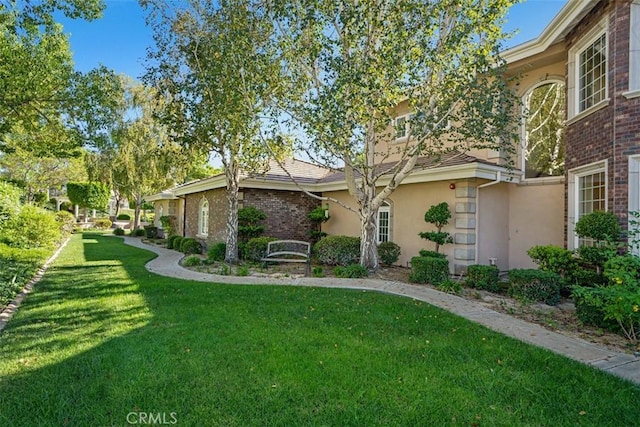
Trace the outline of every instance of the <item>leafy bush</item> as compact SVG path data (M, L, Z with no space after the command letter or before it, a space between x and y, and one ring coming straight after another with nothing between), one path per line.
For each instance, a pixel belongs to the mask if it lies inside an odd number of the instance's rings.
M267 249L268 243L272 241L280 240L274 237L263 236L261 237L256 237L249 240L244 247L244 256L245 260L254 262L258 262L266 256Z
M314 267L312 271L312 276L318 278L326 277L325 276L325 275L322 267L316 266L318 267Z
M401 248L396 243L392 242L383 242L378 245L378 252L379 258L383 265L389 266L397 262L401 254Z
M466 285L472 288L486 290L492 292L499 292L499 270L497 266L487 265L470 265L467 269L467 274Z
M438 257L413 257L411 260L411 272L408 280L415 283L429 283L436 286L449 279L449 262L446 258Z
M125 234L125 230L119 227L115 229L114 228L113 234L119 236L123 236Z
M264 233L265 227L259 223L267 218L266 214L262 211L252 206L248 206L238 210L238 238L239 242L244 243L248 242L251 239L259 236Z
M193 238L186 237L182 239L180 243L180 252L187 254L201 254L203 250L202 244L198 241ZM174 244L175 246L175 239Z
M514 269L509 271L509 279L510 283L509 292L510 296L519 297L531 301L543 302L549 305L556 305L560 300L560 292L562 280L557 274L551 272L534 269Z
M319 263L332 266L336 265L345 266L358 263L360 255L360 238L351 236L327 236L314 245L313 251Z
M345 278L360 278L368 276L368 272L367 268L359 264L351 264L347 266L338 266L334 268L333 272L336 277Z
M111 227L113 222L106 218L96 218L93 222L95 228L102 229L107 229Z
M59 226L63 236L67 236L73 232L76 223L74 215L69 212L65 211L57 211L55 214L55 218Z
M589 238L599 242L606 241L613 242L618 241L621 237L621 227L615 214L611 212L595 211L581 217L575 225L575 233L582 238Z
M217 242L210 247L208 251L208 260L213 261L224 261L226 254L226 243L222 242Z
M447 293L456 295L460 293L462 289L462 285L459 282L448 279L439 284L437 287L440 290Z
M167 237L166 241L166 245L167 249L174 249L174 247L175 239L182 236L176 235L171 235Z
M617 333L621 330L614 320L606 319L604 310L601 304L594 303L591 299L586 297L587 294L592 287L577 286L573 288L572 295L574 300L576 317L584 324L597 327L609 331Z
M23 192L19 188L9 183L0 180L0 228L2 227L3 223L13 216L19 214L21 203L20 199Z
M24 249L12 248L4 244L0 243L0 309L12 300L31 279L50 254L50 251L41 248L37 249Z
M608 279L610 283L618 285L622 284L633 285L639 281L640 281L640 258L631 254L625 254L627 255L613 257L606 262L604 266L604 276Z
M437 252L430 250L423 249L419 251L419 255L422 257L433 257L446 259L447 257L445 254Z
M236 270L236 275L244 277L249 275L249 269L248 267L243 265L244 266L238 266Z
M202 259L196 255L192 255L187 257L183 260L183 264L185 267L189 267L198 266L202 264Z
M145 226L144 229L146 238L153 239L157 237L158 235L158 227L154 226Z
M529 249L527 253L538 266L540 270L549 271L555 273L564 278L567 284L576 284L579 266L575 256L574 252L555 245L538 245Z
M173 236L172 245L172 247L170 248L180 251L182 240L185 238L182 236Z
M119 214L116 218L116 220L123 221L127 221L131 220L131 219L130 215L123 213L121 214Z
M165 235L170 235L174 234L176 227L177 218L175 216L169 215L164 215L159 217L159 220L165 233Z
M321 205L319 205L310 212L307 216L312 223L313 224L312 228L309 232L311 238L314 242L319 240L327 236L327 233L321 231L321 224L329 220L328 210Z
M23 205L17 215L13 216L6 221L2 231L2 235L4 242L13 247L26 249L33 248L52 248L60 239L62 234L59 223L56 220L54 214L37 207L30 205Z
M144 229L140 228L137 228L130 231L130 235L134 237L141 237L145 235L145 233Z

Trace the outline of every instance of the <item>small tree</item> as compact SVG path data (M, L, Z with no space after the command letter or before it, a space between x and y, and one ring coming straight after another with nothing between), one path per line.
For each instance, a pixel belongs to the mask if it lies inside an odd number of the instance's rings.
M316 242L322 238L327 236L327 234L321 230L321 224L329 220L330 216L328 215L328 211L324 207L320 205L313 209L307 216L313 225L309 233L312 241Z
M263 234L265 230L265 226L260 223L268 217L263 211L252 206L248 206L238 210L238 237L239 243L244 244L253 238L258 237Z
M93 209L100 210L105 209L108 204L110 197L110 188L106 184L98 182L88 182L84 183L72 182L67 183L67 195L72 203L85 209L85 221L87 217L87 209Z
M424 218L425 222L433 224L436 226L437 231L420 232L419 236L435 243L435 251L438 252L441 245L448 243L453 243L453 240L449 232L442 232L442 228L447 225L452 216L447 203L443 202L437 205L432 205L425 214Z

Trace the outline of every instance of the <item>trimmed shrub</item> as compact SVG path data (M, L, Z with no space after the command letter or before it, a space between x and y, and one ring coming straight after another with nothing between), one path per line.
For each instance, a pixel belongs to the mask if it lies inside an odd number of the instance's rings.
M226 242L217 242L210 247L208 251L208 260L213 261L224 261L226 254Z
M447 257L445 254L430 250L422 249L419 252L419 256L422 257L431 257L442 258L446 259Z
M509 271L509 278L510 282L509 293L511 296L523 298L530 301L544 302L549 305L556 305L560 300L560 292L562 281L559 275L551 272L534 269L514 269Z
M93 221L93 223L95 228L102 229L107 229L111 227L112 225L112 221L106 218L98 218Z
M114 229L113 234L119 236L124 236L125 232L123 228L117 227L119 228Z
M62 231L63 236L67 236L73 232L76 223L74 215L69 212L65 211L57 211L55 214L55 218L60 227L61 233Z
M202 264L202 262L201 258L196 255L192 255L185 258L182 263L185 267L189 267L198 266Z
M35 248L52 248L61 238L61 234L60 226L53 213L31 205L24 205L20 210L18 214L9 218L3 227L2 231L2 235L4 242L13 247L26 249Z
M470 265L467 269L467 274L466 285L472 288L486 290L492 292L499 292L499 270L497 266L487 265Z
M180 252L187 254L201 254L203 250L202 244L198 241L193 238L186 237L182 239L180 243ZM175 246L175 240L174 243Z
M152 239L157 238L158 234L158 227L154 226L146 226L144 227L145 235L146 237Z
M360 278L368 276L368 272L367 268L359 264L351 264L347 266L338 266L334 268L333 272L336 277L345 278Z
M145 233L144 229L140 228L137 228L130 231L130 236L137 237L141 237L145 235Z
M607 241L614 242L619 240L621 236L621 227L615 214L611 212L595 211L581 217L575 224L575 232L579 237L592 239L598 241Z
M124 214L119 214L116 218L116 220L123 221L127 221L131 220L131 219L130 215L123 213Z
M172 241L172 249L174 249L178 251L180 251L182 240L185 238L182 236L174 236L174 237Z
M555 273L564 278L568 285L576 284L579 266L575 256L574 252L555 245L538 245L530 248L527 253L538 266L540 270L549 271Z
M262 258L266 256L267 248L269 242L278 240L280 240L274 237L263 236L250 239L244 246L244 259L248 261L255 262L259 262Z
M248 206L238 210L238 241L241 243L247 243L250 239L258 237L265 232L265 227L260 223L268 217L263 211L252 206Z
M380 260L383 265L389 266L397 262L401 254L401 248L396 243L392 242L383 242L378 245L378 255Z
M449 279L449 262L446 258L438 257L413 257L411 260L411 272L408 280L415 283L429 283L435 286L437 286Z
M182 236L176 235L171 235L167 237L166 241L166 245L167 249L174 249L174 242L176 238L180 237Z
M314 245L313 251L319 263L332 266L336 265L345 266L358 263L360 255L360 238L351 236L327 236Z

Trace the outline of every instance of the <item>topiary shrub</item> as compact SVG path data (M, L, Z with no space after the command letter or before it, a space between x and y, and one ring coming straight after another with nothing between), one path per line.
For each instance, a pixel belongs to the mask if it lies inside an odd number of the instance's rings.
M360 254L360 238L351 236L327 236L316 243L313 247L313 251L319 263L332 266L335 265L345 266L359 262Z
M334 268L333 272L336 277L345 278L360 278L368 276L368 272L367 268L359 264L351 264L347 266L338 266Z
M238 210L238 239L239 243L246 243L251 239L259 236L264 233L265 227L260 223L268 217L263 211L252 206L248 206Z
M202 244L198 241L193 238L186 237L182 239L180 243L180 252L187 254L201 254L203 250ZM175 240L174 243L175 246Z
M226 242L217 242L210 247L208 251L208 260L213 262L220 261L224 261L226 254Z
M248 261L254 262L258 262L266 256L267 248L269 242L278 240L280 240L274 237L263 236L250 239L244 246L244 259Z
M119 236L124 236L125 232L125 230L119 227L113 230L113 234Z
M180 251L182 240L185 238L182 236L174 236L174 238L172 242L172 249L174 249L178 251Z
M185 267L189 267L198 266L202 264L202 262L201 258L196 255L192 255L187 257L182 261L182 263Z
M156 238L158 235L158 227L154 226L146 226L144 227L145 235L146 237L152 239Z
M447 256L445 254L437 252L431 250L421 249L418 254L422 257L433 257L442 258L446 259Z
M411 260L411 272L408 280L415 283L429 283L436 286L449 279L449 262L446 258L438 257L413 257Z
M575 224L575 232L579 237L592 239L598 242L608 241L613 242L620 240L621 236L621 227L615 214L611 212L595 211L581 217Z
M166 241L166 245L167 249L174 249L174 242L177 237L182 237L178 235L171 235L167 237Z
M116 218L116 220L123 221L127 221L131 220L131 219L130 215L123 213L124 214L119 214Z
M509 279L510 283L509 290L509 294L515 297L519 297L530 301L543 302L549 305L556 305L560 300L560 292L562 281L559 275L551 272L534 269L514 269L509 271Z
M439 252L440 246L449 243L454 243L450 233L441 231L445 225L447 225L452 216L451 212L447 203L443 202L436 205L432 205L425 214L424 217L425 222L433 224L436 228L436 231L422 232L418 233L420 237L426 239L435 243L435 252Z
M393 242L383 242L378 245L378 255L380 260L383 265L389 266L397 262L401 254L400 246Z
M497 266L487 265L470 265L467 269L467 273L466 286L473 288L485 290L492 292L499 292L499 270Z
M549 271L557 274L563 278L568 285L573 285L577 283L577 279L579 267L574 252L555 245L538 245L530 248L527 253L538 266L540 270Z

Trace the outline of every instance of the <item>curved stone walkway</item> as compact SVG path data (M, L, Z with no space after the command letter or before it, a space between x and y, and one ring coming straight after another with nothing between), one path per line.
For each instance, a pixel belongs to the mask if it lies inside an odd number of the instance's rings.
M390 281L370 279L313 278L309 277L293 278L272 278L225 276L197 272L181 267L178 262L184 255L176 251L153 245L144 244L139 238L123 237L126 244L151 251L159 255L146 264L147 270L160 275L197 281L245 285L289 285L368 290L403 296L426 302L504 334L603 370L636 383L640 385L640 358L636 356L617 352L596 346L588 342L550 331L536 324L530 323L487 308L473 301L425 287Z

